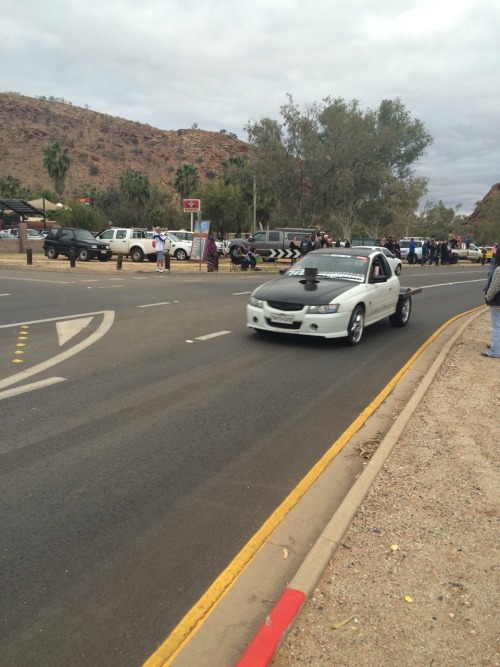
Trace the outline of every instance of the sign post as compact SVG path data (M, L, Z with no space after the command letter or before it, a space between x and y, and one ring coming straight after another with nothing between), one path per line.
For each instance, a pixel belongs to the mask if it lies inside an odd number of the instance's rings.
M201 212L200 199L183 199L183 211L191 213L191 224L190 231L193 232L193 212Z
M202 261L206 258L208 237L210 232L210 220L205 221L197 221L195 224L194 234L190 259L191 261L195 260L199 260L199 269L201 272Z

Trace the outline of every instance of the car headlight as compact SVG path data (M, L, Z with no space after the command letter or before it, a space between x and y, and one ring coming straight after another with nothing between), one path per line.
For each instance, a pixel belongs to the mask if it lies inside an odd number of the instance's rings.
M257 298L253 296L250 296L250 305L251 305L258 308L263 308L264 306L264 301Z
M308 306L308 314L328 314L337 313L341 304L322 304L324 305L312 306Z
M90 247L92 249L97 249L99 246L96 244L91 244Z

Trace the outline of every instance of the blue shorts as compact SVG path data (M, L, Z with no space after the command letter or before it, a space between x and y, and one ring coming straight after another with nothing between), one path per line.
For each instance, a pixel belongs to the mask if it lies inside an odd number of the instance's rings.
M165 252L162 250L158 250L156 253L157 260L159 261L163 261L165 257Z

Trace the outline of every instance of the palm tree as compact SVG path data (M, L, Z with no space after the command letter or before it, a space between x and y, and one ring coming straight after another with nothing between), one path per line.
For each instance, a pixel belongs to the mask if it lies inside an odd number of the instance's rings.
M197 188L200 182L200 178L198 174L197 168L189 164L185 164L177 169L175 176L174 185L177 191L180 193L182 202L185 198L189 198L191 193Z
M129 169L125 173L120 176L120 189L123 194L132 207L135 215L140 224L145 211L146 206L150 199L151 195L151 189L149 177L142 172Z
M4 198L19 198L18 194L21 188L21 184L20 180L10 175L6 175L0 179L0 195Z
M55 191L61 198L64 192L66 176L70 168L71 162L68 149L61 146L59 142L54 143L43 150L44 158L43 164L48 173L49 177L54 181Z

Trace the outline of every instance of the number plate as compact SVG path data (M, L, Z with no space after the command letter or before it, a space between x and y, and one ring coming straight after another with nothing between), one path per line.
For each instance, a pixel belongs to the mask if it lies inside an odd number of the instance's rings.
M290 324L294 322L294 318L293 314L275 314L271 316L271 322L280 323L288 323Z

